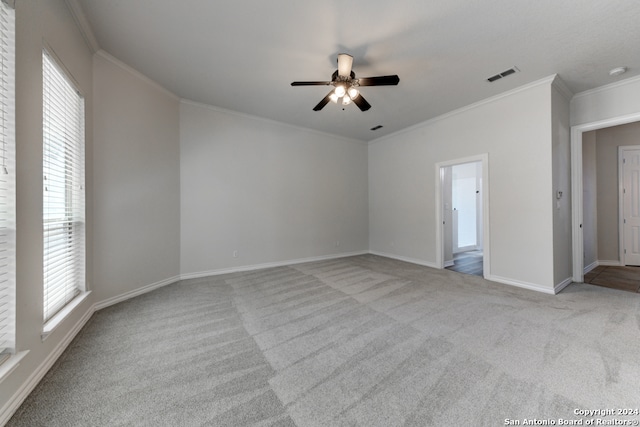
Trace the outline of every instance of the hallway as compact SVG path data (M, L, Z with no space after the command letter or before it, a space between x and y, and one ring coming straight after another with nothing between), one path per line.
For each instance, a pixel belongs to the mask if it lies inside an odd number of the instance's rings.
M445 268L449 270L467 274L475 275L483 277L483 252L480 250L475 250L471 251L467 251L454 254L454 265Z

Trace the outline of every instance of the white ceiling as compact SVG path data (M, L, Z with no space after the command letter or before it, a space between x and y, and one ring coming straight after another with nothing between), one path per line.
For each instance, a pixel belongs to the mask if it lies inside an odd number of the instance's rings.
M368 141L483 99L557 73L574 94L640 74L640 3L636 0L415 0L392 2L388 0L334 0L312 1L278 0L78 0L100 47L182 98L313 129ZM330 91L330 86L290 87L293 80L329 80L336 67L337 53L353 54L356 77L399 74L399 86L362 88L361 93L373 107L362 113L354 104L343 108L331 103L318 113L311 109ZM491 84L485 79L515 65L522 71ZM630 71L619 77L609 77L609 69L626 65ZM374 132L369 129L379 124L385 127Z

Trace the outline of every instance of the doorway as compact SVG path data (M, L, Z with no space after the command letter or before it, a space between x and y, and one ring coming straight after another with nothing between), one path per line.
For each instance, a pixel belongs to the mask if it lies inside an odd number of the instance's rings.
M446 268L453 271L485 277L489 276L488 213L488 155L484 154L478 156L438 163L436 167L437 181L436 201L437 211L437 265L441 268Z
M580 125L573 126L571 130L571 156L572 210L573 220L572 218L573 278L573 282L583 282L585 273L594 268L597 264L585 265L585 252L583 223L584 219L583 156L583 133L596 130L640 121L640 112L632 114Z

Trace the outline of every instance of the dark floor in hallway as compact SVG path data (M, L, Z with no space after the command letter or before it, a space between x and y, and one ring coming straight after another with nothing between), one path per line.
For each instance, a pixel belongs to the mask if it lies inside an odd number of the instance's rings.
M640 293L640 267L630 266L599 266L584 275L584 283L632 292L636 293Z
M454 254L454 265L446 268L449 270L472 275L483 276L483 253L480 249L471 251L461 252Z

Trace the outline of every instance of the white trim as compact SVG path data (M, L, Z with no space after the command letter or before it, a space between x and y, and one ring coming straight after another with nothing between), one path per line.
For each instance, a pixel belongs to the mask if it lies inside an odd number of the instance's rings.
M50 369L63 352L91 317L94 312L94 306L91 306L58 344L28 378L8 400L0 410L0 425L5 425L11 417Z
M553 295L555 294L555 287L552 289L545 287L541 286L537 284L510 279L499 276L493 275L485 278L488 280L500 283L514 286L526 289L540 292Z
M610 84L605 85L592 89L581 92L574 95L573 99L584 97L603 92L619 87L624 86L635 83L635 82L640 81L640 75L621 80Z
M342 136L295 125L244 113L190 100L181 97L165 88L157 82L116 58L104 50L100 49L95 52L95 55L99 56L110 62L136 77L168 95L175 100L182 104L195 106L208 109L216 112L259 121L273 125L276 125L321 136L352 143L367 144L367 141L353 138L349 138Z
M618 146L618 165L617 163L618 171L618 234L619 250L618 255L621 265L626 265L624 233L624 159L624 152L626 147ZM633 146L637 149L638 146Z
M104 50L101 49L94 53L99 56L117 66L141 80L164 93L172 98L176 101L180 102L181 98L158 83L147 76L136 70L113 56Z
M94 53L98 51L100 47L90 24L82 8L78 2L78 0L65 0L66 3L87 45Z
M554 293L557 294L559 293L565 288L572 283L573 283L573 281L571 277L569 277L554 286Z
M20 362L29 352L29 349L12 355L5 361L0 366L0 384L6 378L19 366Z
M587 274L588 273L600 265L598 261L597 260L592 263L585 267L584 266L583 274Z
M583 132L640 121L640 112L633 113L621 116L573 126L571 128L571 175L572 197L572 223L573 281L578 283L583 282L584 258L583 260L584 247L582 223L583 223L583 193L582 136ZM615 85L623 84L621 81ZM626 79L627 84L630 79Z
M454 261L452 260L448 261L445 261L444 264L444 268L450 267L455 265Z
M182 104L205 108L216 112L259 121L273 125L276 125L310 133L325 137L329 137L335 139L342 140L346 142L354 143L367 144L366 140L355 139L316 130L266 118L219 107L186 99L179 100Z
M566 279L552 289L540 286L541 285L515 280L493 275L489 277L485 277L486 280L508 285L514 286L547 294L554 295L572 282L571 278ZM396 255L382 252L371 251L368 253L375 255L398 260L432 268L440 269L437 264L430 262Z
M598 260L597 262L599 266L624 266L624 264L622 264L620 260Z
M45 341L47 338L69 315L72 312L81 304L85 301L91 292L92 291L82 292L62 309L44 324L43 329L41 336L42 341Z
M566 84L560 77L559 75L556 75L552 82L552 86L556 88L561 95L568 101L571 101L574 95L573 93Z
M136 289L107 299L99 302L94 305L95 311L97 311L113 305L152 291L159 288L173 284L179 281L238 272L249 271L297 264L318 261L341 258L359 255L368 254L370 251L356 251L358 252L343 253L324 256L314 257L283 261L227 268L197 272L185 273L144 286Z
M122 302L140 295L147 293L164 286L170 285L179 281L181 276L174 276L174 277L156 282L116 296L107 299L96 303L95 306L95 311L97 311L118 303Z
M241 266L212 270L180 274L180 280L186 280L232 273L250 271L276 267L286 266L311 262L328 260L348 257L353 256L362 255L370 253L369 251L355 251L357 252L344 253L322 256L305 258L283 261Z
M401 256L393 254L382 252L373 251L369 251L370 254L384 257L393 259L410 263L423 266L438 269L437 264L430 262L413 258Z
M571 194L572 202L572 241L573 255L572 259L573 269L573 280L576 282L583 282L584 258L583 224L583 194L582 135L583 131L572 126L571 133L571 186L572 190Z
M442 229L443 218L442 217L442 169L451 166L468 163L481 162L482 166L482 189L483 243L483 277L487 278L491 275L490 250L491 246L490 221L489 191L490 187L489 178L489 157L488 153L483 153L477 155L436 163L435 168L435 180L436 238L436 258L435 267L440 269L445 268L444 257L444 241Z
M529 89L539 86L552 83L558 74L552 75L502 93L465 106L419 123L369 141L369 144L373 144L384 141L397 136L420 128L441 120L464 113L465 112L499 100Z
M636 151L640 150L640 145L633 145L631 146L618 146L618 215L618 223L619 233L618 237L619 245L619 254L620 264L624 266L627 265L626 260L625 244L624 219L624 156L626 151Z

